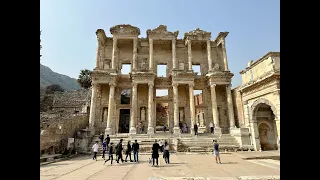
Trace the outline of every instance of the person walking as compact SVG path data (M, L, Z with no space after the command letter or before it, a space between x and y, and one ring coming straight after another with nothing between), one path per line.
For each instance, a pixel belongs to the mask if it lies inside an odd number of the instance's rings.
M130 141L128 141L127 146L126 153L125 162L127 162L127 158L129 155L130 161L131 162L133 162L131 158L131 155L132 147L130 143Z
M99 143L97 140L96 142L93 146L92 148L93 150L94 155L93 156L93 160L96 160L97 162L97 155L99 147L98 143Z
M195 122L194 127L194 131L196 137L198 134L198 126Z
M122 143L123 139L120 139L120 141L116 147L116 151L117 159L116 160L118 164L120 159L121 159L122 164L124 160L123 161L122 150L123 150Z
M105 140L102 145L103 146L102 157L104 160L105 158L105 153L107 149L107 143Z
M218 145L217 140L213 140L213 152L217 165L218 163L221 164L220 156L219 149L219 143Z
M169 153L169 143L168 145L167 141L165 141L163 149L164 155L165 163L169 164L170 163L169 158L170 154Z
M108 150L109 150L109 146L108 148L110 142L110 138L108 133L107 136L105 139L107 146L106 145L107 149Z
M134 158L134 162L139 162L138 158L139 148L139 144L136 139L135 141L132 145L132 147Z
M103 133L101 133L99 137L99 138L101 141L101 143L103 143L104 137Z
M107 160L105 160L104 165L107 161L111 160L111 166L113 162L113 155L114 151L113 147L113 143L111 142L109 147L108 150L108 154L109 156Z
M209 125L210 127L211 134L214 134L214 125L211 121Z
M153 167L156 159L156 165L158 166L159 151L160 147L158 143L157 144L157 140L156 139L152 147L152 153L153 165Z

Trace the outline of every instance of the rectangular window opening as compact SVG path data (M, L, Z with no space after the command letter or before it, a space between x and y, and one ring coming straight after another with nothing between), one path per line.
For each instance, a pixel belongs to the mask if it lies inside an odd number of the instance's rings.
M201 90L194 90L195 104L196 105L203 105L204 104L203 101L203 91Z
M156 97L168 97L168 89L156 89Z
M165 64L158 64L157 67L157 76L160 77L166 77L167 65Z
M131 71L131 64L123 64L122 63L121 74L129 74Z
M196 64L192 65L192 69L196 74L197 72L198 77L200 75L202 75L201 72L200 64Z

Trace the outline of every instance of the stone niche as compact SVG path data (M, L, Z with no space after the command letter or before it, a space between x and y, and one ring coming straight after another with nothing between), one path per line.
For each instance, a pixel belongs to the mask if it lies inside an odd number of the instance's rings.
M103 69L106 70L111 69L111 59L104 59L103 62Z

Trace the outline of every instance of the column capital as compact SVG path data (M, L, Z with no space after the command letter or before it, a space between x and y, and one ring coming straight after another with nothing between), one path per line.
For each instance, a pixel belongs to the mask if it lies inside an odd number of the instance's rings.
M132 84L133 87L137 88L138 83L134 82Z
M148 87L150 88L151 86L151 89L154 85L154 83L148 83Z
M113 42L117 42L118 38L117 37L113 37Z
M194 83L189 83L188 86L193 88L194 87Z
M116 83L109 83L110 88L111 87L115 87L116 85Z
M172 39L172 43L175 44L176 43L176 39Z
M173 83L172 86L174 87L178 87L178 83Z
M208 84L212 87L214 87L218 84L211 82Z

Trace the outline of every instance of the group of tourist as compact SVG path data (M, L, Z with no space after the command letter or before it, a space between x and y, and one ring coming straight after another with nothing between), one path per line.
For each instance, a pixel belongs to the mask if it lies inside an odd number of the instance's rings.
M127 161L128 155L131 163L132 162L133 162L131 158L131 152L133 151L134 162L139 162L139 144L136 139L132 145L130 141L128 141L127 146L127 148L125 152L126 156L124 161L122 154L123 149L122 144L123 139L120 139L120 141L114 148L113 142L110 143L110 138L108 134L107 136L103 143L102 144L102 157L105 161L104 160L104 164L110 160L111 160L111 166L112 164L113 160L113 156L114 152L116 155L116 159L117 163L119 163L120 159L122 163ZM158 165L159 167L159 150L162 154L166 164L169 164L170 162L169 144L166 140L164 143L160 140L159 145L156 139L152 146L152 152L151 159L149 157L149 162L151 165L151 160L152 158L152 166L155 166L155 162L157 167ZM221 164L219 149L219 145L217 141L218 140L213 140L213 154L215 158L217 164ZM95 141L97 142L92 146L93 152L93 160L97 160L97 155L99 148L99 141ZM107 150L109 156L107 160L105 160L105 154ZM103 134L101 134L99 138L103 138Z

